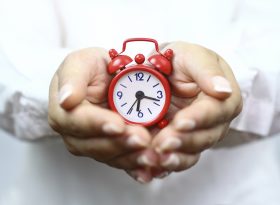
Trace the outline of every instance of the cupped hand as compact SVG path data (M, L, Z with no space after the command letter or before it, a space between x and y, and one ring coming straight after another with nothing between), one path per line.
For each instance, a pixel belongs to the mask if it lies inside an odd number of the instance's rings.
M230 122L241 112L242 106L242 99L240 93L239 87L229 66L219 55L212 51L201 46L182 42L176 42L168 45L167 47L173 49L174 53L173 66L173 72L169 79L172 89L172 100L168 115L168 118L172 119L169 125L160 131L155 131L156 135L154 137L152 144L155 150L159 153L160 159L158 168L162 173L176 171L181 171L189 168L197 162L202 151L211 147L224 137L227 132Z
M223 59L214 52L200 46L181 42L176 42L166 46L174 50L173 72L169 79L172 89L172 102L167 116L170 120L170 124L165 128L160 130L155 127L147 129L140 126L134 126L126 125L120 116L107 109L106 95L111 78L107 73L106 67L109 61L107 53L104 49L86 49L70 54L61 65L53 79L50 88L49 119L50 125L63 136L67 149L74 154L90 157L114 167L126 170L129 174L140 182L148 182L154 177L161 177L173 171L179 171L187 169L196 163L202 151L212 146L224 136L232 119L240 112L242 105L239 88L229 67Z
M150 148L151 140L151 134L143 127L126 125L122 118L117 114L109 110L107 104L107 92L111 77L107 72L106 68L109 61L108 53L104 49L98 48L88 48L69 54L65 59L58 69L53 78L50 86L49 97L49 113L48 117L50 126L61 135L68 150L75 155L89 157L113 167L125 170L136 170L145 166L145 168L154 166L157 160L157 156L154 150ZM135 176L135 178L142 182L151 180L151 176L147 175L143 177Z

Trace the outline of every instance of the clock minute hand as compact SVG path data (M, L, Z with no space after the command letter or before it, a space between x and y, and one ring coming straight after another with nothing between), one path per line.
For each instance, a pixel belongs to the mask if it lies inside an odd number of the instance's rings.
M144 98L156 101L161 101L158 99L146 96L143 96L143 98Z

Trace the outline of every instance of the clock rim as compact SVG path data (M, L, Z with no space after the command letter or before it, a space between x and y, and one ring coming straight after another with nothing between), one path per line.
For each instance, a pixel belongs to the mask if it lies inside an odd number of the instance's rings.
M156 70L152 67L145 65L140 64L142 65L135 65L128 67L124 69L114 76L109 86L108 97L108 101L110 109L116 112L123 118L126 123L131 124L138 125L142 125L146 127L152 126L156 124L162 120L167 113L170 105L171 99L171 92L170 85L168 81L165 76L158 71ZM119 79L128 73L134 71L143 71L148 72L152 74L159 79L159 80L162 84L166 94L165 100L163 108L156 118L153 120L146 122L135 122L128 120L123 116L120 114L116 108L113 98L113 94L115 86Z

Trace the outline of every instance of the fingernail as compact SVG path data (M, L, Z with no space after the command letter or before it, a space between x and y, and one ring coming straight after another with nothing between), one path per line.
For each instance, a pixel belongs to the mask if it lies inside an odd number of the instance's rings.
M161 164L163 167L170 168L176 168L180 163L179 157L175 154L170 154L167 159L162 162Z
M142 155L137 158L137 162L139 165L146 166L155 166L155 163L150 160L147 156L148 155Z
M178 120L175 125L176 129L182 131L186 131L194 129L196 125L196 122L194 120L188 119L181 119L183 120Z
M148 142L144 140L144 139L137 135L134 135L130 136L127 140L127 142L128 146L133 147L146 147L148 144Z
M123 131L123 129L119 126L115 124L111 123L105 123L102 127L102 131L107 134L111 135L116 134L121 134Z
M155 177L155 178L162 179L166 177L171 173L169 172L165 171L167 172L163 172L156 176Z
M142 184L145 184L149 182L150 181L145 180L144 178L137 174L137 171L127 171L128 174L134 179L138 182Z
M216 76L212 78L212 82L214 86L214 90L218 92L222 92L231 93L232 91L231 85L230 84L228 80L223 77L219 76Z
M191 89L197 89L198 87L199 86L195 83L186 83L185 86L186 88Z
M166 137L163 141L159 146L159 147L156 148L156 151L159 153L163 153L161 152L168 151L178 149L182 144L181 140L176 137Z
M139 174L139 171L133 170L135 171L127 171L127 172L133 179L142 184L146 184L152 181L152 178L145 176L147 177L142 176L140 172Z
M140 176L137 176L136 178L136 182L137 181L142 184L146 184L150 182L150 180L146 180Z
M62 104L70 95L71 97L72 91L73 93L72 85L68 84L66 84L62 86L59 92L59 97L58 95L59 99L59 104Z

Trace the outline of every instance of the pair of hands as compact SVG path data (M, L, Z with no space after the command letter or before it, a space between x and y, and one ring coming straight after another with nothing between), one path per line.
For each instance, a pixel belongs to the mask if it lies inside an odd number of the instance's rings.
M197 162L202 151L209 148L223 138L227 131L231 120L240 113L242 106L242 101L238 85L229 66L222 58L212 51L200 46L183 42L175 42L166 46L174 50L173 67L173 72L169 79L172 90L172 101L166 118L173 119L168 126L161 130L157 128L145 128L141 126L127 125L119 115L109 110L107 103L107 90L112 77L107 72L107 65L110 59L106 50L99 48L89 48L74 52L67 56L55 74L50 85L49 102L49 124L56 131L61 134L67 148L74 155L89 157L113 167L125 170L128 174L141 183L147 183L155 177L161 178L174 171L178 172L189 168Z

